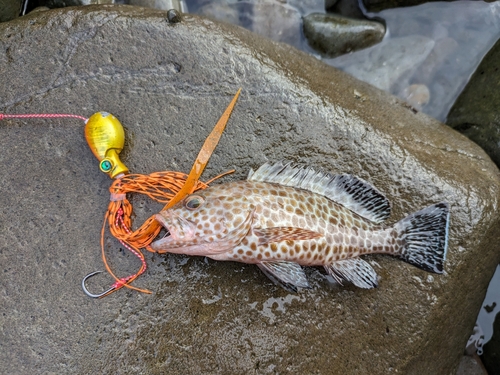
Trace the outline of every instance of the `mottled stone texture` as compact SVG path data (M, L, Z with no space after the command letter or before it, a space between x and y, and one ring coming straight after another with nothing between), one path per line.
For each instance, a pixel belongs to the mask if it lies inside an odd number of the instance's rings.
M450 374L455 372L490 278L499 260L499 174L494 164L478 146L446 126L407 107L404 103L286 46L268 41L242 29L187 15L180 23L168 24L165 12L116 5L47 11L0 25L0 113L61 112L87 115L103 109L116 115L126 128L127 142L122 157L132 172L145 173L166 169L188 171L203 141L239 86L243 91L223 137L204 175L205 180L233 167L238 172L226 179L240 179L267 160L289 159L333 171L353 173L372 183L394 203L390 223L431 203L446 200L452 205L448 261L444 275L431 275L396 259L380 256L367 257L381 278L378 289L368 290L330 285L319 268L306 269L313 288L293 296L272 284L255 266L180 256L146 254L150 268L134 285L153 289L153 296L123 290L103 300L91 300L81 292L80 281L86 273L102 268L99 250L99 233L108 198L109 177L101 173L83 138L83 124L77 120L5 120L0 123L0 208L0 260L1 270L0 307L0 367L4 373L198 374L359 373ZM119 250L121 245L108 237L105 246L112 268L122 277L134 272L140 265L135 257ZM137 224L159 210L160 206L140 197L133 198ZM110 285L112 280L104 274L91 279L88 287L97 292Z

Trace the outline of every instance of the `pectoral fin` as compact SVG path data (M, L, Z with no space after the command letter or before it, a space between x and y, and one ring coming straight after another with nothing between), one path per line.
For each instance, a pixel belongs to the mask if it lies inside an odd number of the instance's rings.
M253 234L257 236L259 240L258 245L264 245L275 242L279 242L289 240L307 240L316 238L324 236L322 234L317 232L301 228L291 227L270 227L272 228L254 229Z
M324 266L327 272L338 282L342 285L342 281L348 281L358 287L366 289L370 289L378 286L377 277L376 273L369 263L359 258L352 258L350 259L340 260L333 263L333 264Z
M257 263L257 265L267 277L271 279L276 284L291 292L297 293L297 287L306 288L311 288L306 278L302 267L297 263L281 261L275 261L273 262L265 262Z

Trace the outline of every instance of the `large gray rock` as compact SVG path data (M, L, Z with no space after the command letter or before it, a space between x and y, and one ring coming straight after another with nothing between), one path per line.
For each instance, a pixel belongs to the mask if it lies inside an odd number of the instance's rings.
M113 374L218 373L298 373L449 374L455 372L491 276L498 261L500 177L495 166L480 148L448 127L410 108L400 101L287 46L268 41L242 29L187 15L180 23L168 24L165 12L121 6L89 7L49 11L0 24L0 113L61 112L89 115L102 109L118 116L127 130L127 145L122 157L132 172L145 173L167 169L188 171L202 143L239 86L244 89L226 131L204 175L204 180L233 167L238 171L231 178L243 178L250 167L257 167L267 160L291 159L333 171L353 173L377 186L394 203L391 223L426 205L446 199L452 205L448 261L444 275L432 275L391 257L373 256L368 258L382 278L376 290L330 286L318 268L306 270L313 289L294 295L274 286L255 266L180 256L147 254L148 272L133 284L154 290L153 296L122 290L103 300L91 300L81 292L80 281L86 273L102 268L99 246L100 227L108 201L109 178L101 173L83 138L83 124L77 120L5 120L0 124L1 164L0 260L1 268L0 321L0 367L4 373L100 373ZM135 257L119 250L121 245L108 237L106 248L113 269L122 277L134 272L139 266ZM160 208L137 196L134 200L137 225ZM88 284L96 292L110 285L111 278L101 274Z

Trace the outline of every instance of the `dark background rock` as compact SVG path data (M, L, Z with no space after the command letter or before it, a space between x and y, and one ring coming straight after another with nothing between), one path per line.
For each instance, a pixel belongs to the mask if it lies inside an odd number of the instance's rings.
M325 3L325 7L327 12L332 13L336 13L348 17L356 19L366 19L366 18L362 10L361 10L359 1L355 0L338 0L329 4Z
M490 341L487 342L483 347L483 354L481 358L486 369L489 375L500 375L500 314L497 314L493 326L494 334Z
M446 123L453 128L459 131L481 146L490 156L495 163L500 167L500 38L484 58L448 114Z
M10 20L16 18L20 14L21 6L21 1L19 0L0 0L0 22L2 22Z
M385 9L400 7L414 6L419 5L425 3L436 1L443 1L441 0L362 0L368 12L378 12ZM455 1L453 0L448 0L448 2Z
M332 58L347 53L363 49L378 43L383 39L385 32L385 28L382 24L372 21L351 19L337 14L311 13L303 18L303 26L304 34L308 41L310 46L325 57Z
M120 6L87 7L49 11L0 24L0 113L64 112L86 115L105 109L118 117L126 128L127 139L122 158L133 173L147 173L166 169L188 171L208 133L238 88L244 88L229 124L204 175L204 181L233 167L238 172L227 179L244 178L248 171L268 160L289 159L332 171L352 173L371 182L389 197L394 207L390 223L429 204L447 199L451 206L450 243L445 275L431 275L396 259L379 256L368 257L381 277L379 288L372 290L330 286L318 268L306 269L313 289L293 296L272 284L255 266L174 255L145 255L150 269L133 284L154 290L153 296L122 290L103 300L88 299L79 287L83 275L102 268L98 235L109 198L110 179L101 172L84 139L80 120L5 120L0 123L0 201L0 260L2 275L0 301L0 368L6 373L116 374L215 373L219 374L322 373L357 374L362 373L447 374L455 372L498 260L500 177L495 166L477 145L435 120L414 111L399 100L284 45L271 42L242 29L187 14L177 24L166 23L166 12ZM105 247L112 267L122 277L136 271L140 263L108 236ZM161 208L139 196L133 198L137 225ZM104 274L91 279L88 287L97 292L108 286L112 280Z

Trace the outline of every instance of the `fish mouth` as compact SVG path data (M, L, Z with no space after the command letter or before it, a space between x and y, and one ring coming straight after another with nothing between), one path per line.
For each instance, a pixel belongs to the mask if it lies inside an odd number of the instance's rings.
M155 215L155 220L161 224L169 233L164 237L151 243L151 248L156 251L163 250L167 250L179 247L184 242L186 243L192 241L195 235L195 225L191 221L187 220L176 214L167 210Z

